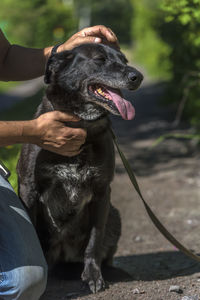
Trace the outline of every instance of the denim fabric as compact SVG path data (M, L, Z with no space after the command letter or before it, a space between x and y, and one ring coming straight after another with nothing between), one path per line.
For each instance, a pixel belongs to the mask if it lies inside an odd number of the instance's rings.
M1 175L0 177L0 300L38 300L44 291L46 286L47 274L47 267L40 244L33 226L22 204L10 185Z

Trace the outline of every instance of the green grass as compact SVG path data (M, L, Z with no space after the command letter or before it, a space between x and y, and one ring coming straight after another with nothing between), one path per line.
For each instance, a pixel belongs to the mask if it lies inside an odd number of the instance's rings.
M10 178L9 176L9 181L16 192L17 192L17 180L16 167L19 156L21 145L17 144L19 145L14 145L0 148L0 157L1 159L9 170L10 170L11 174Z
M15 105L10 109L5 111L2 113L0 113L0 120L27 120L32 118L35 112L38 105L41 101L43 93L43 90L41 90L38 92L33 96L23 100ZM0 158L10 171L11 172L11 176L9 177L9 181L17 193L17 180L16 167L21 147L21 145L17 144L18 145L13 145L5 147L1 147L0 150Z
M6 82L2 82L1 80L0 85L0 91L1 93L5 92L18 85L19 85L19 82L10 82L12 81Z

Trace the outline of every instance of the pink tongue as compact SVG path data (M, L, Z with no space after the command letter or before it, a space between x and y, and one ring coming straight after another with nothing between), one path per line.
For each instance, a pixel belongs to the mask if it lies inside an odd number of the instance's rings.
M117 90L112 89L112 91L109 87L109 91L107 88L107 91L112 98L112 100L115 104L117 108L123 119L128 120L130 120L134 118L135 114L135 110L131 103L125 100Z

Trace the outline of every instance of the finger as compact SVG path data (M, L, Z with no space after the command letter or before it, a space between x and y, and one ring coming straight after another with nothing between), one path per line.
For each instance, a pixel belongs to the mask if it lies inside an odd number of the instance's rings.
M58 152L62 153L67 152L78 152L80 151L80 147L81 147L80 143L77 145L70 143L71 144L67 143L63 143L62 145L59 143L54 143L51 141L44 141L46 142L42 143L42 147L50 151L54 152Z
M99 37L104 36L108 41L113 43L117 42L117 38L116 36L111 29L106 27L103 25L97 25L95 26L86 28L81 31L81 34L84 36L97 36Z
M73 44L74 47L80 45L80 44L89 43L101 43L102 41L102 39L98 37L92 36L82 37L84 36L78 36L74 42L74 46Z
M64 139L66 145L70 145L68 146L71 151L71 149L75 150L73 149L78 149L80 147L85 144L85 138L80 138L80 139L72 137L73 138L70 138L66 137L65 140Z
M87 134L86 130L81 128L66 128L66 135L64 135L67 140L72 140L76 141L75 140L79 142L84 143L86 138ZM69 132L70 129L70 134Z
M119 48L120 48L118 39L117 38L117 37L113 31L109 28L108 27L106 33L105 31L107 42L108 40L108 45L109 43L113 43ZM102 34L103 35L105 36L102 31L104 31L104 28L100 28L100 30ZM112 38L110 40L109 35L110 36L111 34ZM110 35L109 34L110 32Z
M99 28L95 28L96 26L88 28L84 29L80 32L78 34L79 38L80 36L84 36L85 38L91 36L95 39L88 42L94 42L106 44L110 46L113 46L120 50L120 46L118 40L116 36L110 28L106 28L106 27L102 25L103 26L97 26ZM97 39L100 38L101 40ZM96 40L95 38L96 36Z
M115 40L118 41L118 39L116 35L111 29L112 28L107 28L111 36L114 37Z
M77 151L65 151L67 152L64 151L63 153L63 150L61 154L60 152L61 155L71 157L78 155L82 152L82 149L81 149Z
M84 139L85 140L87 135L87 131L85 129L81 128L74 128L74 133L76 140L78 140L82 139L80 140Z
M63 122L76 121L80 121L80 118L77 116L73 114L61 112L59 111L54 111L54 112L56 115L56 119L59 121Z

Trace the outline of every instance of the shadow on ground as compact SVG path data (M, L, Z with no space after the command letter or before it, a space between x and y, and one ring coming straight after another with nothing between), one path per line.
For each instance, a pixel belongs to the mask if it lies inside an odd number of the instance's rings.
M114 267L103 266L102 269L103 276L106 282L108 287L116 283L124 282L143 281L148 281L163 280L174 277L191 275L200 271L200 266L189 258L188 258L183 254L177 251L175 252L167 251L169 252L160 252L143 254L139 255L123 256L116 257L114 260ZM58 264L50 273L48 284L48 289L45 294L40 300L47 300L49 294L52 299L56 299L56 289L58 289L59 299L76 299L91 294L88 288L82 283L80 279L83 268L83 264Z
M50 296L50 299L56 299L55 294L56 296L56 289L59 289L59 299L77 299L77 297L85 296L91 294L91 293L87 285L83 284L81 280L81 274L83 270L83 264L79 263L64 263L62 264L57 264L50 272L48 282L48 286L47 290L41 300L45 300L49 299L48 296ZM118 267L106 266L102 266L102 274L106 284L107 289L111 285L115 283L132 281L132 276L122 269ZM60 298L65 297L67 298Z
M178 276L184 276L191 275L197 272L200 272L200 264L189 258L182 253L178 251L164 251L162 252L148 253L133 255L123 256L119 256L114 258L113 266L102 265L102 273L105 280L112 283L127 281L139 280L146 281L159 280L166 279ZM62 264L57 264L54 268L50 273L50 277L59 279L64 280L80 280L83 269L83 264L79 263L64 263Z
M60 279L69 280L80 280L82 271L83 271L83 264L81 263L60 263L62 264L57 264L50 273L50 277L55 277ZM103 265L102 268L102 272L103 276L106 281L115 282L131 280L132 276L127 272L119 267L115 266L109 266Z
M135 280L149 281L158 280L162 280L179 276L185 276L193 274L200 271L200 265L184 255L180 252L176 251L175 252L169 251L165 251L167 252L162 252L150 253L138 255L124 256L116 257L114 263L115 266L118 266L127 272Z

